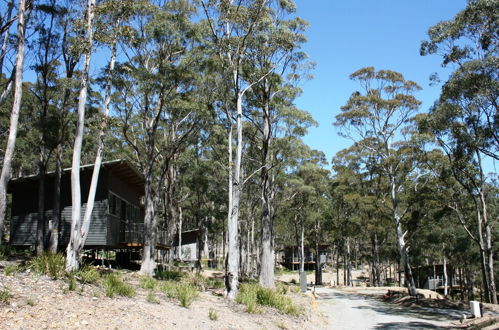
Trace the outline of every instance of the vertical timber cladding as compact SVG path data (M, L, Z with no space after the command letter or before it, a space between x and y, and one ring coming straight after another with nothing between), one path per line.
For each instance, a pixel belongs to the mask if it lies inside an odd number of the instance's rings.
M133 180L137 180L136 175L129 171L123 171L120 166L115 166L108 171L108 195L107 199L108 213L108 225L107 240L109 246L116 246L122 243L142 243L143 227L143 219L144 217L143 210L140 205L140 198L143 194L143 181L138 188L129 181L128 176L133 175Z

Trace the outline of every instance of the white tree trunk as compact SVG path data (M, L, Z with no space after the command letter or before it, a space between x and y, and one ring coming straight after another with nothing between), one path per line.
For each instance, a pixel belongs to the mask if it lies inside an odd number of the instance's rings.
M228 259L227 268L228 270L226 282L226 292L229 299L234 300L238 292L239 271L240 267L239 262L239 209L242 186L241 177L242 151L243 140L242 109L242 100L243 96L240 92L237 97L237 109L236 132L236 150L235 157L232 169L232 199L230 205L231 212L228 223Z
M182 209L179 205L178 210L178 247L177 256L179 261L182 262L182 242L183 218Z
M106 136L106 132L110 108L112 79L115 65L116 53L116 39L114 39L112 47L111 58L110 58L108 74L106 79L105 96L103 112L103 117L99 134L98 145L93 170L89 192L81 230L81 237L80 244L78 248L81 252L85 244L88 234L91 221L91 218L95 202L95 198L103 156L104 148L104 141Z
M70 240L67 248L66 263L66 271L74 271L78 269L80 260L81 232L81 201L80 178L80 166L82 145L84 132L85 114L85 108L87 96L88 78L93 40L93 23L95 0L88 0L87 7L87 41L87 47L85 53L85 57L80 84L80 88L77 119L77 126L73 151L71 178L72 214L71 223Z
M14 100L11 114L8 138L4 156L2 170L0 176L0 246L2 242L5 224L6 210L6 192L11 173L11 163L13 158L15 147L20 109L22 97L23 69L24 61L25 37L25 0L19 0L18 27L18 39L15 74Z
M443 260L443 268L444 286L444 296L446 297L448 294L448 282L447 269L446 258L444 255Z
M275 289L274 276L274 262L273 257L274 253L273 240L272 215L272 198L271 193L272 185L271 178L269 174L269 167L270 167L268 154L271 140L270 113L268 101L264 107L263 124L262 163L261 175L262 185L262 206L261 239L261 262L259 283L263 287Z

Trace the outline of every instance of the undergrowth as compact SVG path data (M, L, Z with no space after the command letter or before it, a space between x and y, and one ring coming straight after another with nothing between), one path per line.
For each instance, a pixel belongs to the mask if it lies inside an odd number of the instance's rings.
M263 288L257 284L242 284L239 292L236 298L236 302L246 306L246 311L250 313L255 313L259 312L258 306L267 306L275 308L283 313L296 316L301 314L298 309L292 302L291 298L286 296L278 291L266 288Z
M160 289L168 298L175 299L179 300L181 306L188 308L192 303L198 296L199 292L196 287L189 283L183 282L166 281L160 284Z
M65 257L61 254L56 254L44 253L40 255L33 258L30 263L30 268L35 272L41 274L50 276L54 280L62 277L66 274L65 269Z
M127 297L131 297L135 296L136 292L134 288L129 284L124 282L118 275L114 274L110 274L105 276L103 280L103 284L105 291L106 296L113 298L115 295Z
M0 291L0 304L9 304L10 300L13 296L10 292L8 288L6 287L5 287L1 290Z

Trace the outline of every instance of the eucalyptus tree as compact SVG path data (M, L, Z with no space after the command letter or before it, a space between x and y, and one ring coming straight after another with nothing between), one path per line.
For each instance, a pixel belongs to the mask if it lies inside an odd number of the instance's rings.
M60 31L60 42L59 44L61 57L60 64L62 72L58 74L57 81L57 87L58 93L56 97L51 100L58 111L55 133L56 137L56 148L54 156L55 160L53 203L52 217L48 220L48 226L49 236L47 250L51 253L56 253L58 249L59 239L59 226L61 214L60 209L61 182L62 172L64 165L64 153L70 139L70 133L69 126L72 121L73 117L70 110L76 107L75 101L78 90L78 82L76 78L76 71L81 55L81 53L75 44L77 32L75 28L77 11L70 3L65 6L56 6L57 18L57 24Z
M14 153L17 133L18 122L23 89L22 88L24 67L25 35L25 16L27 8L25 0L19 0L18 10L17 45L17 51L15 69L14 92L14 98L10 120L9 133L3 161L2 170L0 176L0 244L2 243L5 221L7 196L6 195L7 186L11 175L11 164Z
M0 57L0 105L4 104L11 92L14 85L15 71L16 73L15 67L9 68L8 62L15 62L10 60L10 55L15 52L14 47L11 46L11 29L17 19L15 12L15 0L9 0L7 1L3 1L0 5L0 36L1 40ZM9 77L6 76L6 72L10 69L10 73ZM4 75L6 79L3 81Z
M252 120L256 125L261 136L261 159L260 170L262 214L261 219L261 263L259 280L261 286L274 288L274 269L273 224L274 202L276 190L275 182L276 172L279 167L273 146L273 141L279 133L280 123L284 120L286 109L293 108L292 102L299 92L295 86L301 77L300 70L306 67L306 56L300 49L301 45L306 40L303 34L307 25L301 18L285 19L296 11L293 1L273 1L268 3L268 12L264 20L258 23L255 32L256 43L251 45L248 49L248 56L253 64L253 70L245 70L245 76L250 76L249 81L258 81L252 89L252 93L248 98L256 103L256 107L261 108L258 117Z
M118 112L123 136L132 151L134 160L138 165L145 177L145 201L144 240L141 269L142 273L152 275L155 267L154 255L157 224L157 208L159 204L159 195L164 186L166 174L174 157L186 147L194 134L200 130L202 118L201 113L207 110L197 95L198 86L195 71L200 59L193 55L193 50L200 42L197 25L189 19L196 8L184 1L159 1L154 3L147 1L136 1L132 3L133 13L128 24L131 29L131 36L123 40L122 47L126 61L117 65L114 82L117 92L115 105Z
M83 69L81 73L79 97L78 98L77 123L73 152L71 172L71 185L72 207L71 224L70 239L66 251L66 271L73 271L79 269L79 263L83 236L81 218L81 200L80 177L80 164L85 122L85 110L86 106L89 77L90 63L93 45L95 5L95 0L88 0L86 7L85 22L85 37L83 40L84 45L82 46L84 55Z
M480 241L480 249L486 273L485 283L488 302L497 303L496 287L494 277L493 222L488 213L486 185L487 181L484 164L486 158L498 160L499 143L498 100L499 45L498 40L499 23L496 1L474 0L468 2L467 7L456 15L454 19L438 23L428 30L429 39L421 44L421 55L437 54L443 57L442 65L456 68L443 86L440 97L431 110L429 117L422 120L422 126L433 133L436 141L445 152L451 161L454 176L466 190L475 203L477 215L477 235Z
M267 17L269 0L245 0L241 1L227 0L208 0L201 3L212 33L212 49L219 59L220 74L226 85L226 90L230 92L227 102L221 107L225 110L228 122L228 158L230 170L229 176L228 239L229 243L225 294L230 299L235 299L238 291L238 281L240 265L239 258L239 223L240 201L244 184L242 176L243 160L243 111L245 94L256 84L270 74L272 70L263 73L249 80L244 75L244 70L253 66L246 52L259 41L255 38L258 25ZM235 155L233 151L233 129L235 129Z
M357 238L363 243L371 247L364 252L369 258L371 269L371 283L381 286L383 262L388 260L381 252L384 246L388 241L389 214L387 214L387 210L379 207L387 197L386 186L387 182L373 160L371 152L359 145L355 144L351 147L340 151L333 157L334 182L332 195L338 219L337 229L343 233L342 238ZM350 242L346 242L348 252ZM346 259L350 259L347 254Z
M36 49L33 68L37 77L35 82L30 85L29 91L35 97L35 102L30 102L31 108L29 112L31 121L35 123L34 127L37 135L36 141L33 141L39 150L37 163L38 171L38 221L36 237L36 251L38 255L44 251L45 245L44 229L46 225L45 220L45 176L49 162L56 145L56 125L57 109L55 105L58 92L58 74L59 60L62 55L59 47L60 37L57 21L62 8L56 5L55 0L51 0L45 3L39 3L36 7L34 13L36 32L31 48Z
M389 203L382 204L390 211L397 238L397 243L404 271L408 289L410 295L416 295L416 289L409 261L408 249L402 224L404 218L409 210L409 206L402 204L401 195L404 190L404 186L409 180L411 174L415 172L417 164L417 145L407 137L410 121L421 103L412 94L420 88L414 81L405 80L401 73L385 70L375 71L374 67L367 67L354 72L350 77L361 85L363 92L357 91L351 95L346 105L341 108L341 114L337 115L335 125L342 129L343 134L355 140L357 145L370 152L376 165L388 181L387 192Z

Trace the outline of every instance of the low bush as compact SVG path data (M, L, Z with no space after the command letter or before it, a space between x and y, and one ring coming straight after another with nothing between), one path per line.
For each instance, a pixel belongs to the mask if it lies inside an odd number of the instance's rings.
M218 315L216 311L210 308L209 312L209 316L210 320L214 321L218 319Z
M153 292L149 292L146 298L146 300L150 303L156 304L160 304L160 301L159 300Z
M181 279L185 276L185 273L184 273L180 271L174 271L162 270L156 272L155 277L159 280L170 280L177 281Z
M101 278L101 276L98 270L94 267L89 265L85 265L79 270L75 273L76 277L80 283L85 284L93 284L98 282Z
M9 245L4 244L0 244L0 260L3 260L10 256L14 254L15 251L13 247Z
M282 294L284 295L288 293L288 286L282 283L277 283L276 290L277 293Z
M176 298L177 296L177 287L178 283L177 282L169 281L164 281L166 282L161 283L160 288L161 291L165 293L165 295L169 298Z
M23 271L23 269L21 266L13 264L12 264L4 267L4 274L7 276L12 276L18 273Z
M259 286L255 284L242 284L236 297L236 303L242 304L246 306L246 311L249 313L258 313L257 300L257 293Z
M218 280L213 278L207 278L206 280L206 284L207 288L218 289L224 288L224 283L222 280Z
M242 284L239 292L236 298L236 302L246 305L247 312L252 313L258 312L257 305L273 307L277 309L283 313L297 316L301 313L292 302L291 298L283 295L274 290L266 288L263 288L256 284Z
M208 285L208 280L202 275L198 273L196 273L189 275L189 277L187 279L187 283L188 283L196 288L201 291L205 291L205 290Z
M74 273L67 273L66 278L65 280L68 285L68 291L75 291L77 287L77 282Z
M35 257L31 260L30 265L34 272L41 274L50 276L53 279L57 279L65 275L65 257L61 254L54 254L44 253L40 255Z
M198 297L199 293L195 286L187 282L181 282L167 281L160 284L160 291L164 292L167 297L170 298L178 299L182 307L189 307L194 300L194 299Z
M13 296L10 292L8 288L6 287L5 287L1 290L0 291L0 304L9 304L10 300Z
M115 274L110 274L105 276L103 281L103 285L105 290L106 296L112 298L116 295L128 297L133 297L136 293L135 289L131 285L124 282L120 277Z
M177 292L178 298L182 307L188 308L192 303L199 295L199 291L195 287L190 284L182 283L177 286Z
M148 276L144 276L140 278L140 284L139 284L141 288L149 290L155 290L158 284L157 280L156 280L153 278Z

